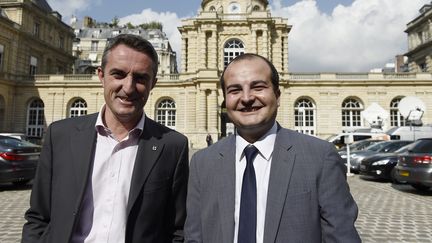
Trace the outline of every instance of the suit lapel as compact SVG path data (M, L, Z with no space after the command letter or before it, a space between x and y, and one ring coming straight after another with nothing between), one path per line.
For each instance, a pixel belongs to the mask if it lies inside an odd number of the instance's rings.
M264 233L264 242L275 242L276 237L280 222L282 213L285 203L285 201L294 164L296 155L293 149L291 149L292 145L291 140L284 129L279 129L277 135L274 148L271 168L267 199Z
M129 195L127 209L127 214L129 214L137 198L141 191L143 186L156 162L164 148L164 142L159 139L160 135L150 119L146 118L145 125L143 132L140 138L137 154L134 166Z
M217 170L215 174L218 175L216 183L217 187L217 194L220 213L220 220L222 232L222 242L232 242L234 235L234 222L235 200L235 136L230 136L232 137L227 138L227 142L223 144L223 145L219 153L219 157L217 163Z
M80 194L80 198L81 198L85 190L92 166L94 151L96 143L96 133L95 126L97 114L95 114L76 126L76 132L71 134L70 141L70 146L72 153L74 164L73 162L74 173L76 180L75 184ZM76 202L80 203L81 199ZM80 205L76 205L77 207Z

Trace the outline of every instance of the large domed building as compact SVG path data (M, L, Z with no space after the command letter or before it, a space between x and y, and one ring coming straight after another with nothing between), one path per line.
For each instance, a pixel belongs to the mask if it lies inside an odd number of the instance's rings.
M280 73L282 96L277 119L283 126L305 133L324 138L332 134L347 130L369 127L368 121L361 113L370 107L380 107L388 113L388 118L382 121L384 129L405 124L405 119L399 114L398 105L401 99L408 96L414 96L423 101L427 108L423 118L423 123L432 123L432 77L430 72L419 70L403 73L293 73L289 71L288 36L292 27L288 19L272 17L267 0L203 0L199 11L196 17L184 19L178 29L181 33L182 43L180 73L161 73L145 108L146 114L157 121L181 132L188 136L191 148L201 148L206 146L205 136L210 133L215 140L235 131L226 115L223 96L219 83L219 78L227 63L241 53L252 52L266 57L272 61ZM31 136L43 136L44 129L53 121L68 117L98 112L103 102L103 90L96 75L87 74L79 75L65 75L45 74L41 72L29 79L6 79L0 61L0 131L9 131L24 132ZM0 33L0 54L11 53L14 47L4 43L5 37ZM417 31L419 27L409 27Z

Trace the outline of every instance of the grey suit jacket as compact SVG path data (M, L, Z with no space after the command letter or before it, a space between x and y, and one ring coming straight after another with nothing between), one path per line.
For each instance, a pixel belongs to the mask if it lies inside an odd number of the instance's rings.
M316 138L279 127L276 138L271 167L264 232L264 243L278 242L282 243L295 242L316 243L323 242L361 242L354 225L358 212L357 206L349 191L343 164L333 145L329 143ZM185 227L185 236L186 242L224 243L234 242L235 173L235 136L232 135L207 148L196 153L191 159L187 203L187 217Z
M87 183L90 178L96 141L96 134L95 125L97 114L73 118L52 123L48 129L43 147L31 196L30 208L25 215L27 222L24 226L22 242L29 243L42 242L65 243L70 241L72 233L77 226L79 216L82 211L82 202ZM186 195L188 172L188 143L186 137L151 120L146 118L144 129L140 138L132 177L127 209L128 215L126 226L125 242L141 243L148 242L183 242L183 227L186 216Z

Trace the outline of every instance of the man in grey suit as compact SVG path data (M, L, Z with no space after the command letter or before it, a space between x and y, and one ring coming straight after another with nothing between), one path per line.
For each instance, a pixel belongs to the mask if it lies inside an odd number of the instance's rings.
M149 42L138 36L125 34L117 36L108 43L102 58L102 65L98 70L98 75L104 89L105 102L99 113L57 121L49 126L45 139L32 191L29 210L25 214L26 222L23 228L22 243L44 242L49 243L128 243L183 242L183 227L186 216L186 194L188 174L188 143L186 137L147 118L143 109L152 89L157 81L158 56L155 50Z
M349 191L344 166L333 145L322 140L287 129L282 128L276 121L277 110L280 104L279 78L275 67L265 58L255 54L244 54L235 58L227 67L221 77L221 85L224 95L228 115L236 128L236 133L195 154L191 159L187 203L187 217L185 225L185 242L224 243L232 242L237 243L305 242L309 243L330 242L361 242L354 225L359 210Z

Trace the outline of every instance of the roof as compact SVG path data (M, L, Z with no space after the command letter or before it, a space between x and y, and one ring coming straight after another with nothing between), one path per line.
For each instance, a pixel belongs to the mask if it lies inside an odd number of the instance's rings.
M138 35L148 40L153 38L157 38L166 39L166 35L163 31L156 29L146 30L138 28L137 29L117 28L82 28L75 32L77 38L88 38L105 39L109 39L114 37L119 34L123 34L125 33Z
M49 4L48 4L46 0L30 0L34 3L40 8L45 11L51 13L53 11Z

